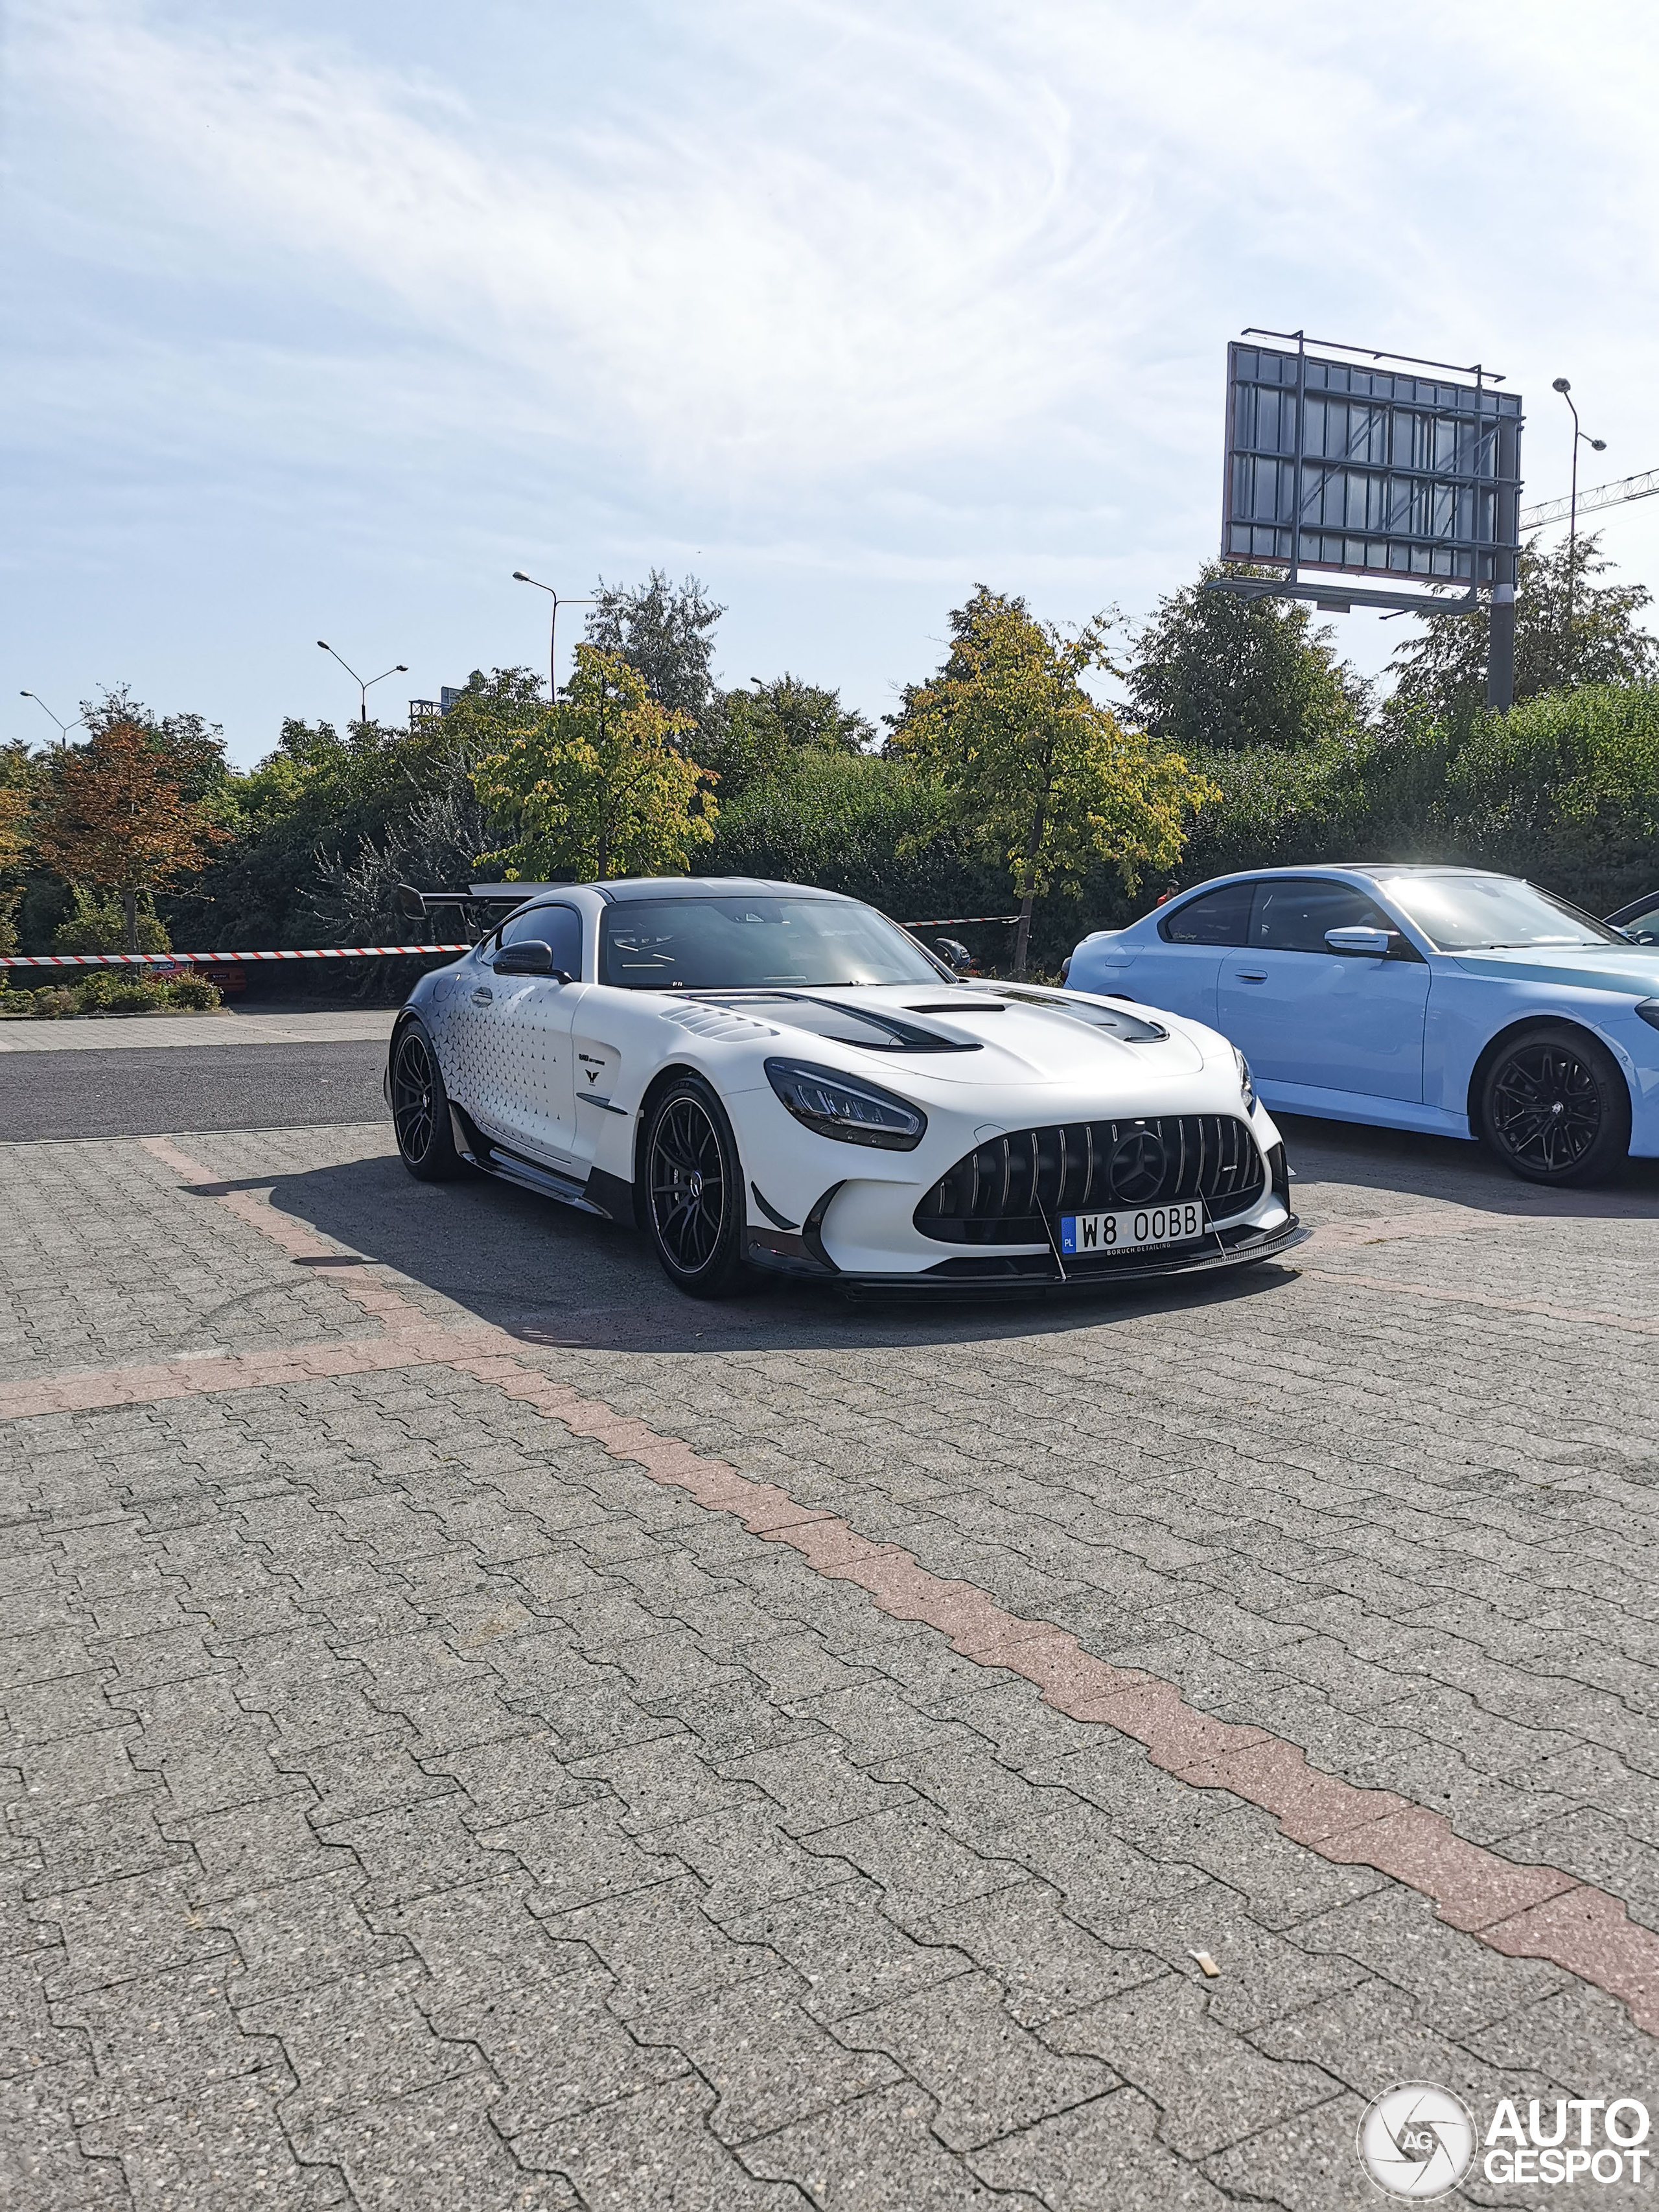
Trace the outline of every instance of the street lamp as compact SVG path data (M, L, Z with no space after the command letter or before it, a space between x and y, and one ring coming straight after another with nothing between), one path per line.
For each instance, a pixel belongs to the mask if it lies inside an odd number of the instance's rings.
M1606 441L1589 437L1581 428L1577 408L1571 395L1570 380L1559 376L1553 381L1553 388L1565 398L1573 417L1574 432L1571 478L1569 556L1567 588L1565 648L1570 659L1566 673L1571 674L1571 663L1574 656L1573 639L1576 584L1576 518L1578 450L1581 441L1597 452L1606 451Z
M320 649L329 653L360 686L360 727L366 726L368 720L367 711L367 691L394 672L408 672L408 664L398 664L375 678L366 681L361 678L327 641L319 639L317 642Z
M39 696L28 690L21 690L19 696L33 700L58 727L62 749L67 750L67 728L78 726L82 722L83 717L77 717L74 722L66 723L61 720Z
M556 703L556 678L555 659L556 641L556 622L561 597L556 591L521 571L512 571L513 580L525 582L548 593L552 603L550 636L550 703ZM594 604L592 597L577 599L567 597L562 602L566 605Z
M1582 431L1576 405L1571 398L1570 380L1563 376L1553 380L1553 388L1565 398L1571 413L1574 425L1570 503L1570 579L1573 571L1572 550L1576 542L1576 514L1578 447L1582 441L1598 453L1606 450L1606 441L1590 437Z

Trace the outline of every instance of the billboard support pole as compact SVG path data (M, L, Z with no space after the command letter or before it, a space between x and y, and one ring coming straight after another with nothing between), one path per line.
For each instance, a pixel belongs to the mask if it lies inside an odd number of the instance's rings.
M1293 586L1299 580L1299 560L1301 539L1305 422L1306 363L1304 331L1298 331L1296 411L1296 436L1293 468L1293 514L1288 581Z
M1487 708L1506 713L1513 704L1516 623L1516 586L1499 583L1493 587L1489 612L1489 636L1486 687Z

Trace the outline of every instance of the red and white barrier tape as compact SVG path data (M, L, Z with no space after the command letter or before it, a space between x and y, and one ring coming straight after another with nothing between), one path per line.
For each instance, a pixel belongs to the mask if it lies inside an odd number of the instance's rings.
M319 948L251 951L224 951L46 956L0 956L0 969L58 969L99 965L160 965L180 967L214 963L258 963L370 957L384 957L466 953L474 948L468 943Z

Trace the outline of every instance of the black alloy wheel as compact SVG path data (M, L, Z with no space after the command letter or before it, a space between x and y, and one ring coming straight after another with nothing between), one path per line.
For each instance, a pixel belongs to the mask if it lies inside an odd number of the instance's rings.
M1601 1179L1615 1172L1627 1157L1631 1120L1629 1093L1612 1054L1587 1032L1562 1024L1526 1033L1499 1051L1487 1072L1482 1087L1480 1117L1482 1135L1504 1164L1523 1179L1553 1184L1575 1184Z
M654 1102L646 1133L643 1151L647 1223L661 1265L672 1282L691 1296L713 1297L726 1295L741 1283L746 1216L741 1170L729 1122L712 1090L700 1079L687 1076L674 1083Z
M465 1165L455 1148L447 1097L431 1039L420 1020L410 1018L399 1026L393 1042L391 1082L392 1114L400 1156L408 1171L419 1180L434 1181L453 1180L465 1172Z

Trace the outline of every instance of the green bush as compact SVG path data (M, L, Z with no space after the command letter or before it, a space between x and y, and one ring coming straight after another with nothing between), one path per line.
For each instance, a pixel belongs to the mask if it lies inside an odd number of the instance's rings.
M174 978L168 987L168 996L172 1005L185 1011L203 1012L216 1008L222 1002L222 994L218 987L206 976L188 972Z
M700 874L753 876L814 884L865 900L900 921L954 915L1012 913L1016 902L1006 871L973 851L947 821L942 801L932 781L904 762L883 757L824 751L799 754L786 769L742 793L717 817L715 842L699 862ZM1067 951L1075 936L1076 902L1059 897L1039 920L1057 921ZM1003 954L1002 932L970 931L975 946L993 965ZM1043 950L1039 933L1033 939L1033 959Z
M95 968L80 977L34 989L14 988L0 979L0 1017L59 1018L77 1014L126 1014L169 1009L188 1012L209 1012L222 1004L222 991L210 978L189 970L167 980L146 973Z
M1502 715L1482 716L1447 768L1445 804L1459 848L1473 860L1540 880L1596 913L1605 913L1659 883L1659 684L1595 686L1540 696Z
M166 1007L169 990L167 984L154 977L130 974L118 976L110 990L106 1003L110 1012L119 1014L147 1012Z

